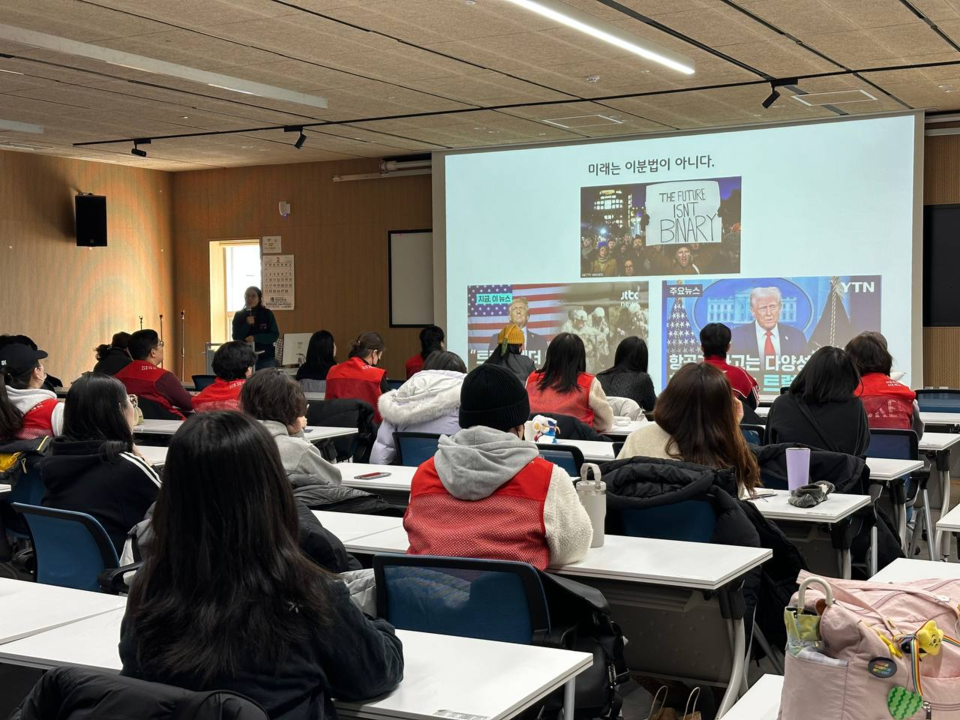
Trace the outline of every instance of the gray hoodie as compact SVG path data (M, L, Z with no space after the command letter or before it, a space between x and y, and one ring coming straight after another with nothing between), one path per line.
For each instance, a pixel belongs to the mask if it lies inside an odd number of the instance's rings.
M341 485L341 474L339 469L334 465L324 460L319 451L314 445L305 439L302 432L290 436L285 424L275 421L266 420L261 422L268 431L275 439L285 471L288 477L292 475L309 475L318 479L322 484L335 485Z
M33 388L17 389L7 385L6 389L9 400L23 415L41 402L58 398L54 392L39 388ZM62 431L64 404L59 402L51 417L52 432L53 436L59 436Z

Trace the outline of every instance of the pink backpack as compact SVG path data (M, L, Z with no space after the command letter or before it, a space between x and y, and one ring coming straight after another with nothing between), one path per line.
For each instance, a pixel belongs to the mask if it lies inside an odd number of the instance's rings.
M819 612L819 652L805 652L800 658L787 650L780 713L781 720L878 720L924 718L960 720L960 643L952 639L960 636L960 580L923 580L896 585L820 578L800 573L801 589L785 613L789 635L791 623L815 623ZM931 619L945 635L937 653L937 641L921 630ZM933 647L930 655L919 651Z

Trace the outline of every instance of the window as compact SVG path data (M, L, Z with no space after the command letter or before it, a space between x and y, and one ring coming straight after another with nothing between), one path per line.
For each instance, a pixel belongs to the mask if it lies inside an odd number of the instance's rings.
M211 343L222 343L232 339L232 320L236 311L244 308L244 291L251 286L261 287L261 261L259 240L210 241L210 313Z

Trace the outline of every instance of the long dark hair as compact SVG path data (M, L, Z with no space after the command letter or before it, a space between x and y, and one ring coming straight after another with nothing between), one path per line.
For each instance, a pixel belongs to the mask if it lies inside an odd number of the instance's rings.
M308 345L305 361L298 371L296 378L325 379L330 368L337 364L334 353L335 343L335 338L329 331L321 330L312 334Z
M615 353L614 366L600 373L605 374L625 372L634 373L648 373L648 349L644 340L637 336L630 336L620 342Z
M96 356L98 361L105 359L110 349L115 348L123 350L129 355L128 347L131 335L122 331L114 334L109 345L104 343L95 348Z
M421 330L419 334L419 338L421 345L421 357L425 360L433 352L442 350L442 345L445 337L444 332L441 328L435 325L428 325Z
M457 372L466 374L467 370L466 366L462 359L455 353L448 351L435 351L428 356L425 361L423 366L423 370L441 370Z
M120 452L132 452L134 443L131 429L123 412L128 396L125 386L113 376L91 372L82 374L72 385L65 399L62 438L71 441L101 441L101 454L110 459L115 459Z
M569 393L578 387L578 374L586 371L586 358L585 347L581 338L573 333L559 333L550 343L547 350L545 362L541 370L542 376L538 383L538 387L541 391L552 389L560 393Z
M6 389L6 375L0 376L0 440L9 440L14 438L21 430L23 426L23 415L19 409L10 401Z
M257 668L272 668L282 661L289 645L322 632L327 618L324 573L298 549L298 511L274 440L260 424L237 412L209 412L191 416L172 438L153 517L154 547L137 574L129 595L125 621L135 628L136 658L145 675L162 682L176 676L197 677L202 684L215 678L236 677L249 657Z
M822 404L851 400L860 384L860 376L851 355L839 348L830 346L823 346L811 356L790 385L789 393L799 397L807 404Z
M667 449L668 454L678 459L719 469L732 467L736 470L739 484L749 491L761 484L758 464L740 430L732 387L723 372L706 363L690 363L682 367L671 379L659 397L654 412L654 421L673 438Z

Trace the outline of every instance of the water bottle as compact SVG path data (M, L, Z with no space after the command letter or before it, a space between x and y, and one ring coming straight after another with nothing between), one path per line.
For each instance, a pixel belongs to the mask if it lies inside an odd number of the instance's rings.
M578 496L590 519L593 529L592 548L603 546L605 536L604 532L606 509L606 485L601 479L601 473L598 466L593 463L583 463L581 470L581 476L576 485Z

